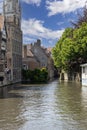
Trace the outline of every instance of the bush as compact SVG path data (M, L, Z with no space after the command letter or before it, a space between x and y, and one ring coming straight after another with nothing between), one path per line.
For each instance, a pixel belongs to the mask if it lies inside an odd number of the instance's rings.
M48 81L48 72L46 68L42 68L42 69L28 70L22 70L22 75L23 81L29 81L29 83L43 83Z

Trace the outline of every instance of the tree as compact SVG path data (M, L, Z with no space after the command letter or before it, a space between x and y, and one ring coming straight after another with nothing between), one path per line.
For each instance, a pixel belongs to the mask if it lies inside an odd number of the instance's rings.
M86 22L87 24L87 9L86 4L84 8L83 7L83 11L82 16L79 12L78 15L78 19L76 23L72 22L71 23L75 26L73 27L78 28L83 24L81 23Z
M69 28L65 29L65 30L62 36L58 42L57 43L55 47L53 48L52 53L55 65L57 66L55 67L59 67L58 68L66 70L71 71L79 72L80 70L80 64L87 62L87 23L83 22L81 26L79 27L81 28L74 28L76 29Z
M70 60L68 59L71 59L71 55L73 54L73 45L74 43L72 38L73 36L73 29L69 28L65 29L65 30L62 36L58 42L57 43L55 47L53 48L52 53L54 61L55 66L61 69L65 69L65 71L68 67L68 63Z

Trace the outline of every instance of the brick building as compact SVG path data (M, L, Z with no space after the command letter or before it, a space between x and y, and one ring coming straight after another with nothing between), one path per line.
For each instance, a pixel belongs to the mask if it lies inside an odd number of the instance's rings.
M40 66L40 64L38 60L34 55L31 49L32 47L32 45L30 44L26 44L28 45L24 45L23 48L23 68L26 69L34 70L35 68L39 68Z
M36 68L40 68L39 69L46 67L48 69L49 77L50 78L52 78L54 75L54 66L53 61L51 55L51 49L48 49L41 46L41 42L38 38L37 42L36 42L33 44L28 44L23 46L23 67L25 67L27 69L31 69L32 70Z

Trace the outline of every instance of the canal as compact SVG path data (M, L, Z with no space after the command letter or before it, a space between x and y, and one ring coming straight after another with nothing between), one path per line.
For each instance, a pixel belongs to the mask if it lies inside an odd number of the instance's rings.
M82 87L81 84L72 82L67 83L61 82L61 83L56 80L45 85L35 85L27 86L23 85L19 86L15 85L10 88L11 87L5 87L2 89L0 89L0 130L87 130L87 87Z

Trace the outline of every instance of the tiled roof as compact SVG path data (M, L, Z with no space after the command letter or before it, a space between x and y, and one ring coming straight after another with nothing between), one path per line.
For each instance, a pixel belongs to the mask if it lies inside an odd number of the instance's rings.
M28 49L27 52L27 57L30 56L28 57L33 57L34 55L31 50Z
M26 45L27 47L27 56L30 57L34 57L34 55L31 50L32 46L32 44L28 44Z
M51 46L50 48L49 46L47 49L48 52L51 52L52 50Z
M0 28L2 31L4 24L4 16L0 15Z

